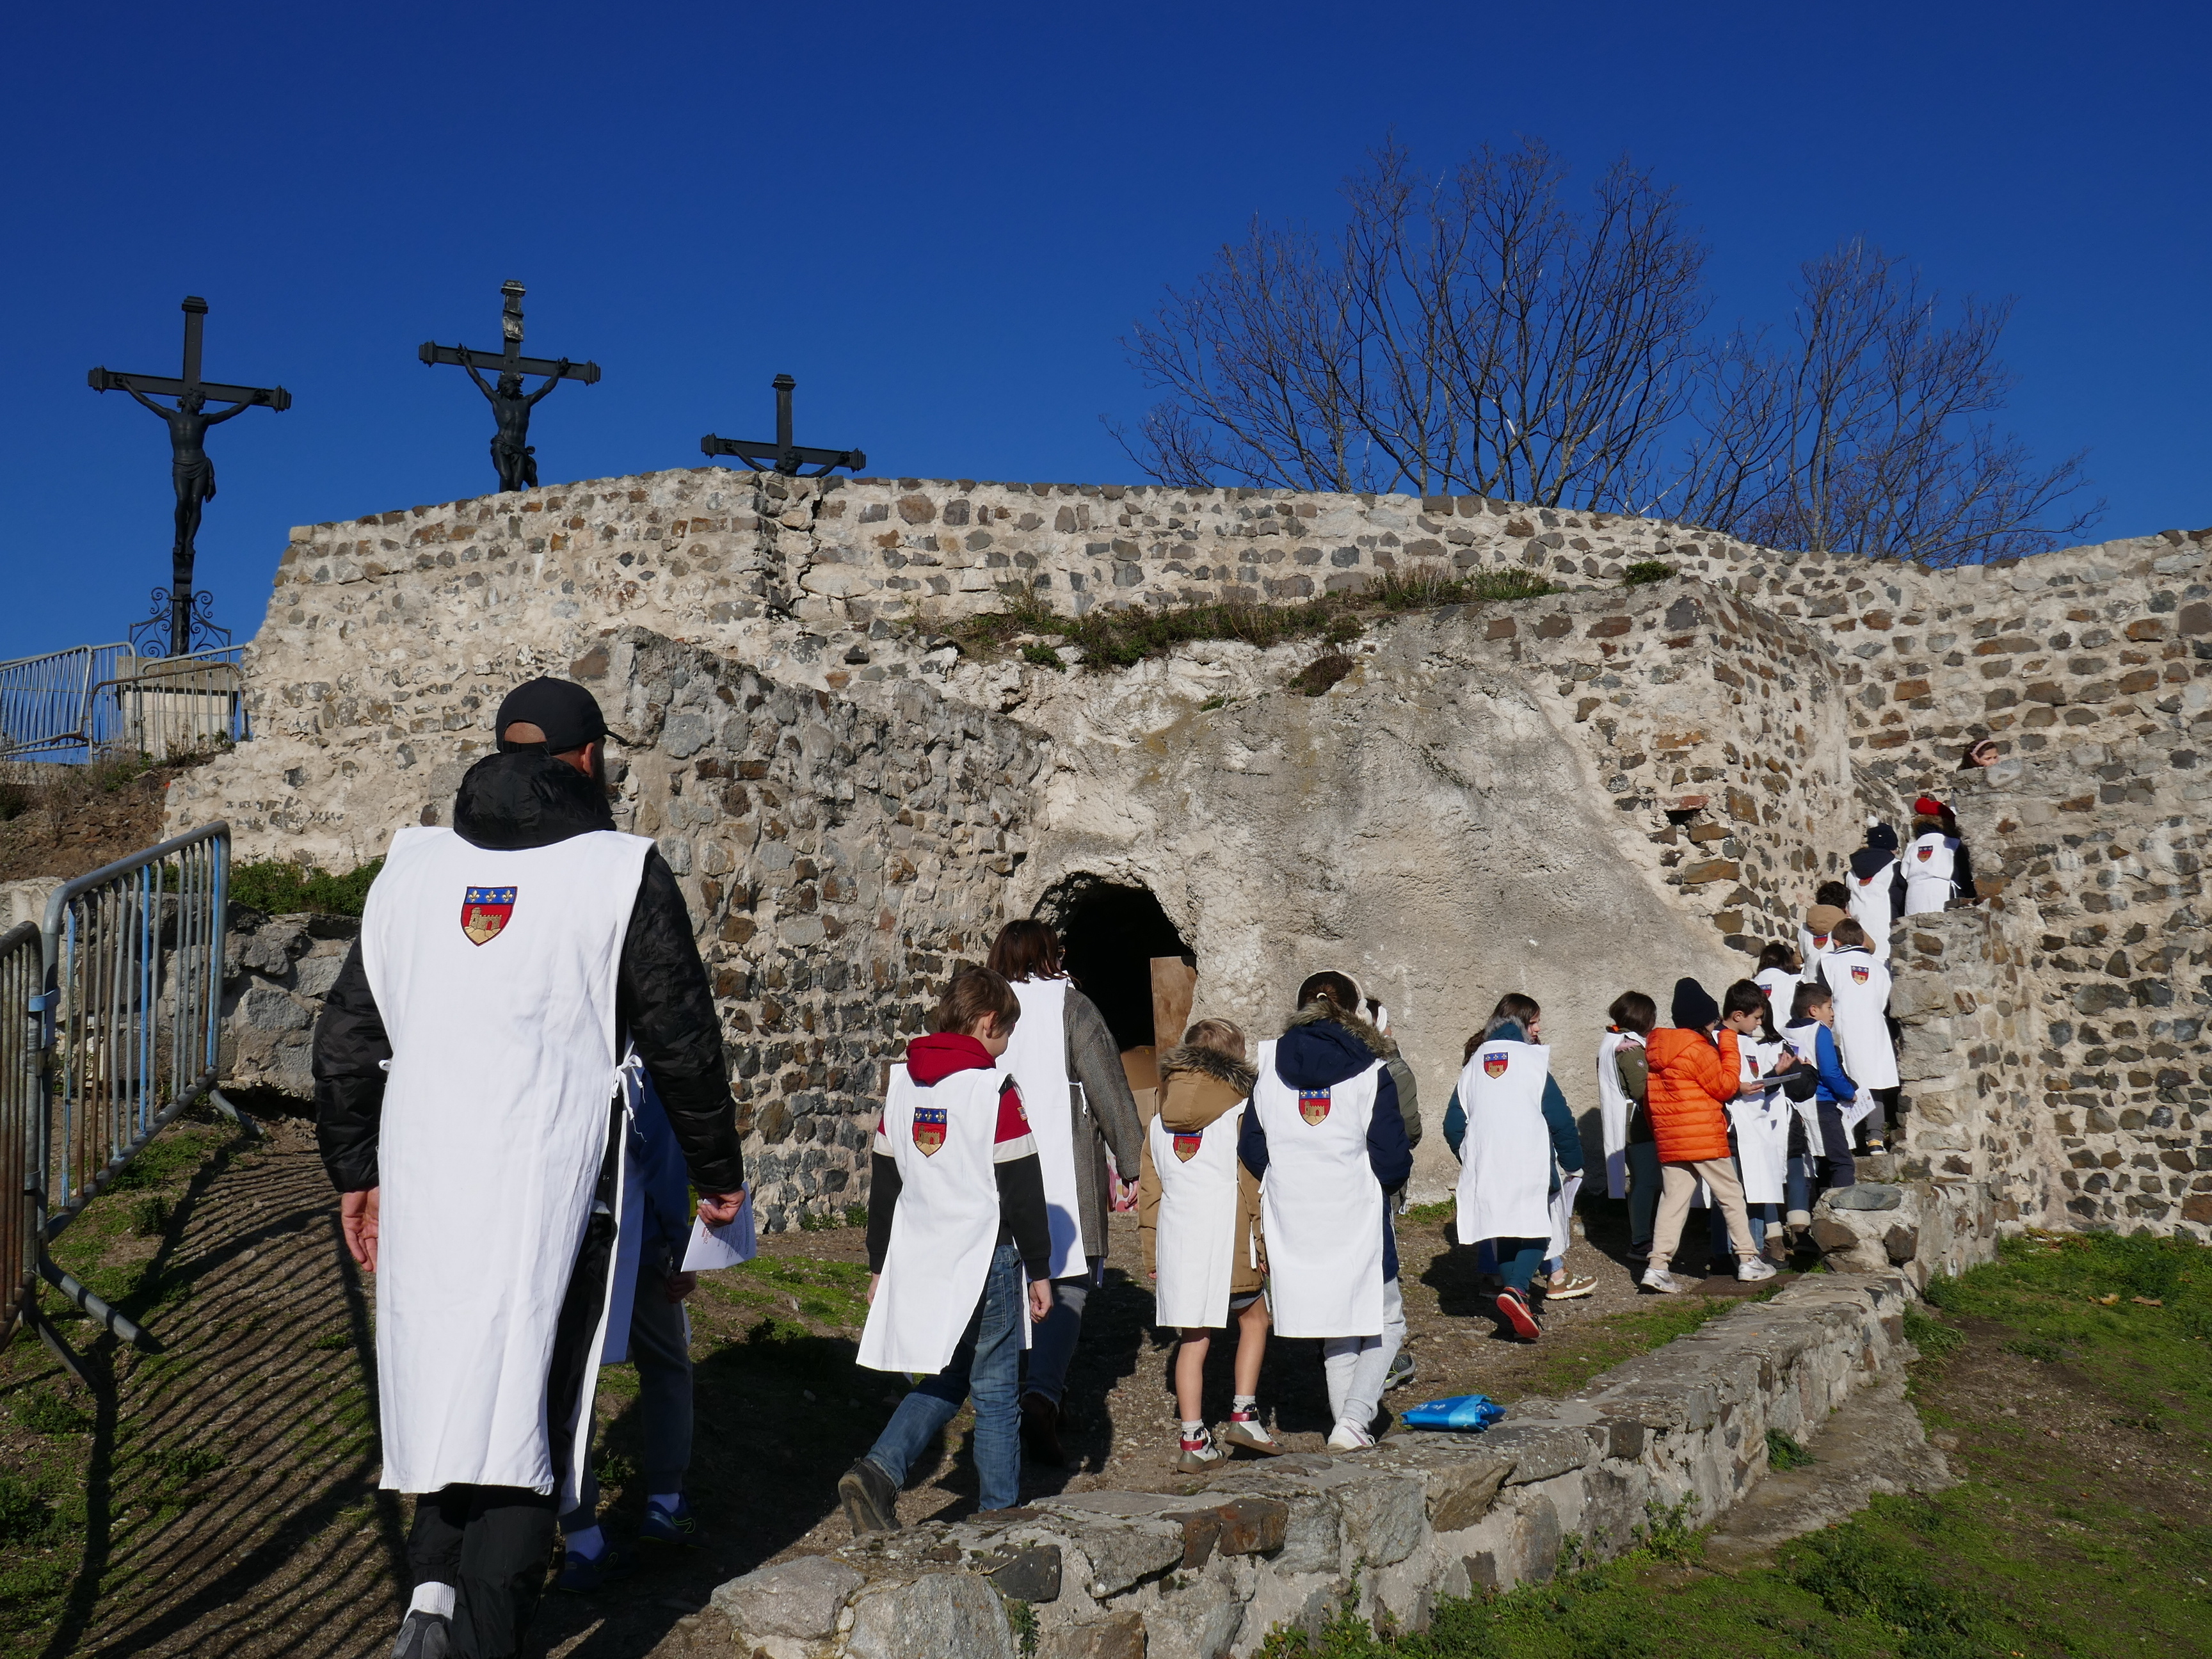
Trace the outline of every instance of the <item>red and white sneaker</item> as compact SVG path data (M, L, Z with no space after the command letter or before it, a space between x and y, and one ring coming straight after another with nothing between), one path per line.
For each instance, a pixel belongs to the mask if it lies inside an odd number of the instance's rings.
M1224 1459L1224 1454L1212 1443L1210 1434L1202 1428L1195 1437L1185 1434L1181 1437L1177 1468L1187 1471L1200 1471L1209 1468Z
M1522 1293L1509 1287L1498 1292L1495 1299L1495 1305L1499 1315L1522 1340L1534 1341L1540 1336L1540 1330Z
M1230 1422L1219 1431L1218 1439L1229 1445L1268 1455L1280 1455L1285 1448L1273 1440L1256 1413L1233 1412Z

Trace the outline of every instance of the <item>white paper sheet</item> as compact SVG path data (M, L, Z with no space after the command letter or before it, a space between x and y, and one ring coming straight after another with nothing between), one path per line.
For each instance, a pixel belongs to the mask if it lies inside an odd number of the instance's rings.
M732 1267L754 1259L757 1249L753 1209L748 1184L744 1202L736 1218L723 1226L712 1227L696 1216L694 1227L680 1270L685 1272L709 1271Z

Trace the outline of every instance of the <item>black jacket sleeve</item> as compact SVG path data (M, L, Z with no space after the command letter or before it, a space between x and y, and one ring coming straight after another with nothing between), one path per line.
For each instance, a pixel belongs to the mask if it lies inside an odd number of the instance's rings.
M1979 896L1973 875L1970 849L1965 841L1961 838L1958 843L1954 862L1954 878L1956 897L1963 901L1976 901Z
M1023 1261L1025 1279L1033 1280L1049 1279L1052 1257L1049 1227L1040 1157L1033 1154L994 1164L1001 1218L1000 1240L1013 1243Z
M871 1157L871 1181L866 1243L870 1273L880 1274L887 1255L894 1212L902 1188L902 1179L895 1158L878 1152Z
M617 1016L655 1084L696 1187L704 1192L734 1192L744 1182L744 1165L718 1017L685 902L672 872L657 849L648 852L618 967Z
M366 976L360 942L356 939L325 1000L315 1030L312 1058L319 1150L333 1185L341 1191L356 1191L379 1186L378 1142L386 1075L381 1064L392 1056L391 1044Z

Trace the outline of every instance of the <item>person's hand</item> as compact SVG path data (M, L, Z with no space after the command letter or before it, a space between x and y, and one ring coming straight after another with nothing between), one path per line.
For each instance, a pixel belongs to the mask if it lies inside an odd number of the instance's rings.
M1028 1296L1030 1316L1032 1323L1042 1322L1050 1312L1053 1304L1052 1285L1050 1279L1036 1279L1030 1281Z
M678 1272L667 1276L665 1282L666 1298L672 1304L680 1304L694 1292L697 1285L697 1274L693 1272Z
M1792 1069L1801 1063L1794 1054L1785 1052L1779 1055L1770 1068L1770 1075L1777 1075Z
M745 1203L745 1194L742 1188L735 1191L720 1194L699 1194L698 1217L711 1227L725 1227L737 1219Z
M876 1294L881 1274L872 1273L869 1277L866 1297L866 1302L872 1305Z
M342 1194L341 1205L342 1236L355 1262L373 1273L377 1267L380 1227L379 1215L380 1187Z

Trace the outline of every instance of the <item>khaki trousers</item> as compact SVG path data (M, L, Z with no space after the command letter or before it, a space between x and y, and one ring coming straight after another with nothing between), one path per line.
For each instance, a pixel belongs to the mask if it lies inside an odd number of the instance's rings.
M1703 1178L1725 1218L1731 1246L1739 1259L1750 1259L1759 1253L1752 1236L1742 1189L1733 1160L1724 1158L1687 1163L1667 1163L1662 1167L1662 1192L1656 1221L1650 1261L1653 1268L1668 1267L1677 1249L1698 1179Z

